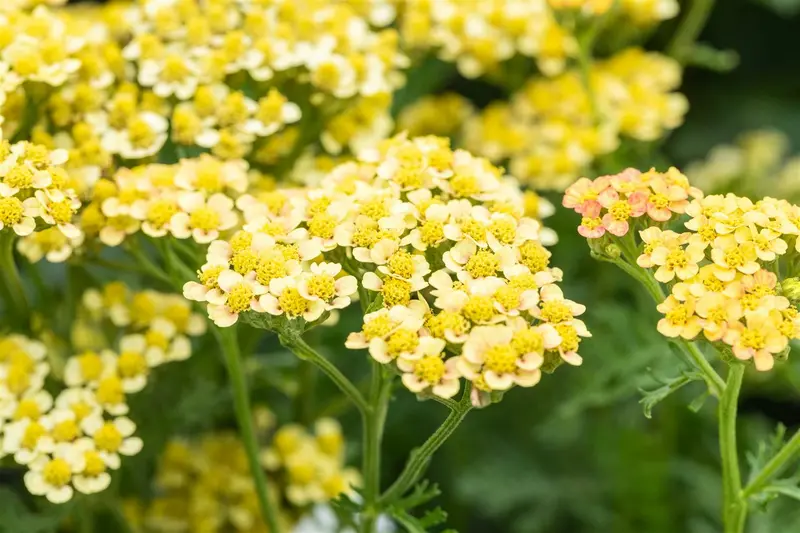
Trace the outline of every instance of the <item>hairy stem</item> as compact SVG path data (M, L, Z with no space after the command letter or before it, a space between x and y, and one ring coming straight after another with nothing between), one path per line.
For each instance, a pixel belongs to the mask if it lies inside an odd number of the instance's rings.
M369 411L370 407L359 390L336 366L306 343L303 339L298 336L291 336L281 335L280 338L281 343L288 348L296 355L300 358L313 364L329 377L344 394L352 401L359 411L363 414Z
M401 497L418 482L426 469L432 456L446 441L455 431L472 408L470 397L470 390L467 385L460 401L455 404L450 413L441 425L428 439L422 446L412 451L404 469L397 479L381 497L380 502L384 504L395 500Z
M270 491L266 476L259 460L259 448L254 426L253 416L235 328L220 328L212 325L212 330L219 341L224 357L234 395L234 404L237 421L241 434L255 486L261 513L271 533L280 533L278 514L270 495Z
M8 297L7 314L9 320L15 322L19 325L27 328L30 311L29 305L20 274L15 261L14 254L15 233L7 229L4 234L0 234L0 272Z
M361 533L372 533L380 510L378 504L380 491L381 451L385 423L392 386L392 378L384 376L382 366L375 361L371 361L370 410L362 415L363 428L363 458L362 467L364 478L364 505L365 509L360 526Z
M723 520L725 533L742 533L744 529L747 511L747 503L741 499L742 485L739 463L736 428L738 400L744 374L745 366L734 362L730 367L727 382L719 404L719 436L723 475Z

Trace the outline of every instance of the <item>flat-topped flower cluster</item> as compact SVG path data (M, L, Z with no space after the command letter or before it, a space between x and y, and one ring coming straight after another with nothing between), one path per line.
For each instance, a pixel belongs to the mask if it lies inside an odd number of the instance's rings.
M539 381L542 369L552 370L563 361L580 365L579 343L589 333L579 317L585 308L565 298L557 284L562 272L549 266L550 253L543 245L553 243L555 235L541 227L537 212L526 214L525 205L540 210L540 205L527 203L516 182L487 161L462 150L451 150L446 139L436 137L406 138L402 134L360 154L359 161L338 165L314 188L279 190L236 200L247 222L229 239L212 242L197 282L187 282L183 292L188 298L207 303L209 315L220 327L234 324L241 313L267 315L287 320L319 321L325 312L347 306L361 286L360 296L368 310L362 330L347 339L348 348L368 348L372 358L397 370L410 390L451 397L459 390L462 377L483 391L506 390L514 385L531 386Z

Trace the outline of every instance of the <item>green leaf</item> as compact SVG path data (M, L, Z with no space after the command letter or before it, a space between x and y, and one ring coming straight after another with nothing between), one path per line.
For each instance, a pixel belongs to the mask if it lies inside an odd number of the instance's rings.
M796 500L800 500L800 486L798 486L796 480L784 480L782 481L776 482L768 486L764 490L765 493L776 493L782 495L787 496Z
M640 390L644 397L640 400L640 404L642 404L645 417L652 418L652 409L659 403L684 386L694 381L699 381L703 379L699 373L695 372L684 371L681 375L675 378L665 380L661 380L662 386L652 391ZM694 401L690 407L694 406Z
M40 509L34 510L29 509L15 492L3 486L0 490L0 533L55 533L73 506L74 500L66 504L60 505L47 504Z

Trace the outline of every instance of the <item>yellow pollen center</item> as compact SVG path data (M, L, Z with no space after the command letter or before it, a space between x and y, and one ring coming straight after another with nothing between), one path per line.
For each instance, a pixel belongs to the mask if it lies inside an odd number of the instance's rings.
M386 314L376 315L373 319L364 323L362 330L365 337L369 340L376 338L382 338L388 335L397 325Z
M234 271L242 275L244 275L251 271L255 270L257 268L259 261L258 255L253 251L249 249L244 249L234 253L231 258L230 263Z
M481 192L480 184L476 177L472 175L457 174L450 179L450 184L454 196L458 198L462 198L474 196Z
M92 381L99 378L104 368L104 365L101 357L97 354L93 352L87 352L77 357L81 375L85 381Z
M747 348L758 350L763 349L766 345L766 339L762 332L751 329L746 329L741 336L741 344Z
M400 329L391 334L387 342L389 355L396 357L404 353L412 353L418 347L419 339L417 332L405 329Z
M239 283L231 289L231 290L227 295L226 305L232 313L240 313L249 309L254 296L252 288L247 284L243 283Z
M552 300L543 303L541 310L542 318L546 321L554 324L571 320L573 316L571 309L565 302L558 300Z
M493 252L486 250L480 250L472 256L465 265L465 270L474 278L481 278L495 275L500 266L499 260Z
M332 276L325 274L310 276L307 284L307 291L309 295L317 297L324 301L328 302L332 300L336 294L335 285L335 280Z
M32 399L23 399L18 404L13 417L16 420L28 419L37 420L41 415L41 411L37 402Z
M649 197L649 202L654 205L657 209L661 209L668 208L670 201L668 197L662 194L651 194Z
M21 201L14 197L4 197L0 199L0 222L5 226L12 226L19 223L21 221L23 214L23 206Z
M490 225L489 230L500 243L507 244L512 244L516 237L516 221L505 218L493 220Z
M433 220L427 220L420 228L420 238L423 243L428 246L434 245L444 239L443 223Z
M107 421L93 436L96 445L99 450L112 453L117 452L122 445L123 441L123 436L114 424Z
M46 429L39 423L34 421L27 425L20 443L22 448L27 450L31 450L35 449L39 439L46 435L47 433Z
M219 274L226 268L222 266L212 266L204 270L198 271L198 277L200 281L205 287L209 289L213 289L218 288L218 280Z
M220 216L216 211L209 207L202 207L193 211L190 215L189 225L193 228L208 232L217 229L220 224Z
M42 474L45 482L49 485L59 488L66 486L71 480L72 474L70 466L64 459L57 458L50 461L43 467Z
M680 304L671 309L666 313L665 317L670 324L679 325L685 325L693 315L689 308L684 304Z
M409 253L403 250L396 251L389 259L388 262L389 269L391 273L402 278L408 279L412 277L415 269L414 266L413 256Z
M489 348L485 354L485 358L484 365L486 369L499 375L515 373L517 366L517 353L511 345L500 345Z
M444 362L440 356L426 356L416 362L414 369L414 373L420 380L431 384L435 384L440 382L444 376L446 368Z
M383 296L385 306L390 308L396 305L406 305L410 302L411 296L411 284L407 281L400 279L390 277L385 280L381 291Z
M308 226L309 231L312 236L324 239L331 239L334 234L334 230L336 226L336 219L332 216L325 213L320 213L316 215L309 221Z
M308 311L311 302L302 297L297 289L293 287L285 288L278 298L279 306L288 317L293 318L301 315Z
M3 179L4 182L10 187L18 189L23 189L32 187L33 183L33 172L27 165L17 165L11 168Z
M148 366L145 358L141 353L129 351L121 353L117 361L118 370L122 378L131 378L147 373Z
M623 200L619 200L614 202L609 209L609 212L616 221L625 221L629 219L632 215L632 208L628 201Z
M95 451L91 450L84 453L85 466L83 472L84 476L94 477L98 476L106 471L106 466L99 453Z
M100 381L96 393L97 399L101 404L110 405L116 405L124 403L125 397L121 380L116 376L110 376Z
M52 437L57 442L72 442L79 436L79 428L75 420L64 420L55 425L52 430Z
M544 349L544 340L542 335L538 331L528 328L526 329L522 329L514 333L511 341L511 345L518 354L537 353L541 354Z
M495 309L491 298L486 296L471 296L464 307L463 312L464 316L474 323L485 323L490 321L495 315Z
M151 203L148 207L146 216L149 223L156 228L161 228L168 223L174 214L178 212L178 207L174 201L163 199L159 199Z

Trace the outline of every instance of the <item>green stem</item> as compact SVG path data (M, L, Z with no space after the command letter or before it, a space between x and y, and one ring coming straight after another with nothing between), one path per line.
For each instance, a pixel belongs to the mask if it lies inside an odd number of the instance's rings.
M11 230L7 230L0 234L0 273L9 298L7 309L8 319L18 324L19 326L27 328L29 322L30 308L19 271L15 262L14 253L15 234Z
M719 404L719 436L723 475L723 520L725 533L743 533L745 524L747 511L746 501L741 500L742 484L739 463L736 430L738 400L745 369L744 364L732 363L730 367L727 382Z
M778 452L755 476L749 483L742 492L742 499L746 499L756 494L760 491L785 468L790 461L800 452L800 429L794 435Z
M259 447L256 435L244 369L241 359L235 328L220 328L212 325L212 330L219 341L224 357L234 395L234 404L237 421L241 434L255 486L261 513L271 533L280 533L278 514L270 495L267 479L259 460Z
M292 351L298 357L315 365L332 380L343 393L348 396L362 414L368 412L370 408L360 391L354 385L336 366L306 343L303 339L298 336L291 336L281 335L280 338L281 343Z
M412 452L403 471L394 483L384 493L380 499L381 505L394 501L402 496L418 482L426 469L432 456L455 431L472 408L470 396L470 388L466 387L461 399L456 405L441 425L428 439L423 445Z
M364 510L360 527L361 533L373 533L376 520L379 514L378 501L380 494L381 450L389 399L391 394L392 382L391 378L384 377L382 366L375 361L371 361L372 375L370 390L370 410L362 415L363 431L363 450L362 469L364 477Z
M714 0L693 0L689 8L667 47L666 51L670 56L685 64L692 47L704 28L714 6Z
M148 258L145 252L140 248L138 243L132 241L128 249L131 254L144 272L152 277L161 281L171 287L174 287L174 282L170 276Z
M613 262L629 275L643 284L655 302L659 304L667 298L661 286L649 270L632 266L631 261L635 262L636 250L631 248L631 243L621 238L623 257ZM700 350L696 343L679 338L674 341L686 357L701 373L711 393L717 397L721 396L726 384Z

